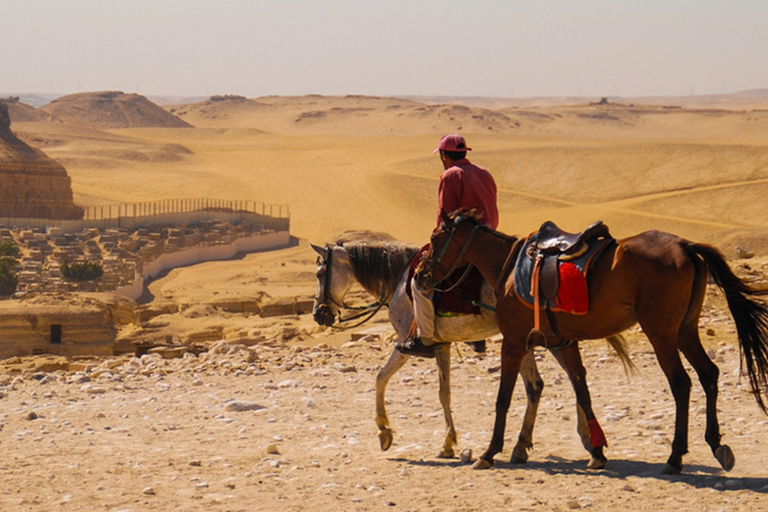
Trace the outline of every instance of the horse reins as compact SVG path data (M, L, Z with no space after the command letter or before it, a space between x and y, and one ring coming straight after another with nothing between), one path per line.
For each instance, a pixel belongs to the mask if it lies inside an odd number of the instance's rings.
M458 256L455 260L450 269L446 273L443 278L432 284L435 286L443 282L454 273L457 269L461 260L462 260L468 250L473 239L477 231L481 226L480 224L476 224L467 239ZM458 219L463 217L459 217L455 220L448 237L437 254L432 267L439 264L442 260L453 236ZM469 272L469 267L460 280L463 280ZM453 285L448 291L457 285Z

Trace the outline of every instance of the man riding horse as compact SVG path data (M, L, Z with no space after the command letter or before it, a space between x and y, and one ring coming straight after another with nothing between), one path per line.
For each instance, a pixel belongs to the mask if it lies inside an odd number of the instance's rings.
M444 170L440 178L438 196L437 229L441 222L441 212L451 212L464 208L469 210L474 209L476 217L480 222L494 229L498 227L499 219L497 203L497 187L493 176L485 169L470 162L466 157L466 153L472 149L467 146L463 136L456 134L447 134L442 137L433 153L439 153ZM435 337L435 326L434 287L422 287L417 271L411 283L415 321L409 337L396 347L405 354L429 357L434 355L434 344L439 342Z

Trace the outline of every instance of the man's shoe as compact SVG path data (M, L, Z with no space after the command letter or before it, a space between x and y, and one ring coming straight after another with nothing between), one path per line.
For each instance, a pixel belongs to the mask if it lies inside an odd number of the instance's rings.
M479 353L485 353L486 351L486 340L482 340L480 341L472 342L468 342L469 345L473 348L474 352Z
M404 354L421 357L430 358L435 358L435 345L425 346L419 337L409 337L401 344L397 344L396 349Z

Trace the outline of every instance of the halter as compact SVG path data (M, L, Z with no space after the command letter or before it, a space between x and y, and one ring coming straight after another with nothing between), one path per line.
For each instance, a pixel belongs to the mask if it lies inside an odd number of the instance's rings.
M317 302L327 307L329 302L335 305L341 310L345 310L362 311L350 317L344 318L341 317L341 311L339 311L338 322L341 323L352 321L365 316L363 320L354 325L344 327L333 325L328 327L342 330L356 328L363 324L372 318L383 306L387 305L384 295L384 287L383 283L380 295L380 300L375 303L360 307L348 306L342 300L341 304L334 300L330 293L332 278L333 246L326 246L327 256L324 261L326 267L326 271L323 289L323 298L314 297Z

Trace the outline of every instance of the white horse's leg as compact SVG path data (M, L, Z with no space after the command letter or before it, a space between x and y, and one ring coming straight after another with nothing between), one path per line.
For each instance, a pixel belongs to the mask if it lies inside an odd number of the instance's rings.
M393 436L386 410L385 399L386 386L393 375L403 366L410 356L402 353L395 349L390 356L386 364L377 375L376 380L376 416L375 421L379 431L378 435L380 443L381 450L385 451L389 449L393 441Z
M536 364L534 352L529 352L523 359L520 370L520 374L523 380L527 398L527 404L522 427L518 437L518 440L512 452L511 463L520 464L526 463L528 459L528 452L533 446L533 442L532 435L540 399L544 384Z
M451 409L450 362L450 343L443 343L436 346L435 352L438 369L439 387L439 398L443 409L446 428L445 440L443 446L437 456L439 458L453 458L455 455L455 448L457 445L457 435L452 416Z

